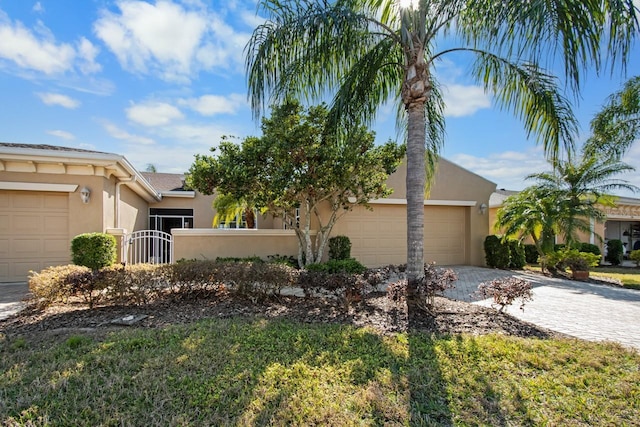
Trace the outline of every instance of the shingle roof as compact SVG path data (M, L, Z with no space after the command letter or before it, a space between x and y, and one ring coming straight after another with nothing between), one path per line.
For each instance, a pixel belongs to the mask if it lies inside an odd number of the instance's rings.
M160 192L169 191L184 191L184 174L161 173L147 172L139 172L156 190Z
M112 153L100 152L102 151L89 150L78 148L66 147L41 144L12 143L0 142L0 147L15 148L21 148L39 150L46 150L68 152L92 153L105 154L110 154Z

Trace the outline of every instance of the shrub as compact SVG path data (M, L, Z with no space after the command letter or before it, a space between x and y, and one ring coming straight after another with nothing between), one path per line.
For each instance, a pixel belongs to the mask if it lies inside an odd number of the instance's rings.
M329 240L329 260L348 260L351 256L351 243L349 237L342 235L338 236L332 237Z
M539 255L537 248L534 244L525 244L524 247L525 255L525 259L526 263L530 264L534 264L538 263L538 259Z
M49 267L38 273L32 271L28 282L29 289L32 295L38 302L42 306L46 306L60 301L65 302L69 297L73 296L75 291L68 279L69 275L73 273L90 273L89 268L83 266L73 265L65 265L59 266Z
M73 238L71 243L72 261L75 265L85 266L93 270L97 270L103 267L109 266L115 263L117 258L116 252L117 244L115 237L111 235L103 233L84 233Z
M578 247L579 252L587 253L591 253L597 255L601 255L601 251L599 247L597 245L589 243L580 243Z
M511 277L502 279L495 279L487 283L481 283L478 288L477 293L484 298L492 298L495 304L500 306L499 312L502 312L506 306L511 305L515 300L519 299L521 303L520 308L523 311L525 303L532 300L533 296L531 290L531 282L511 275Z
M606 245L607 249L607 254L605 260L615 266L619 265L622 263L624 252L624 247L621 240L616 239L612 239L607 241Z
M352 274L363 274L367 268L354 258L348 258L350 259L336 260L331 260L325 263L316 263L305 266L305 269L309 271L330 273L331 274L343 273Z
M490 235L485 238L484 245L486 262L489 267L496 268L508 268L510 255L509 254L509 248L508 244L504 244L498 236Z
M591 267L598 266L601 256L586 252L581 252L576 249L565 249L559 251L553 252L544 256L543 259L544 263L550 267L563 271L568 267L574 272L577 271L588 271Z
M424 280L418 284L418 288L417 291L420 298L425 300L428 307L432 307L434 304L435 296L440 295L446 290L454 287L453 283L457 280L457 276L453 270L447 269L436 268L434 263L425 264L424 275Z
M633 250L630 254L630 259L634 261L636 265L636 267L640 267L640 250Z
M509 266L510 269L522 269L526 264L525 252L524 247L520 241L514 240L508 240L507 243L508 244L510 257Z
M262 259L258 256L250 256L246 257L217 257L215 261L220 263L225 262L246 263L246 262L255 263L264 263L264 260Z
M294 268L298 268L298 262L296 257L291 255L290 256L284 255L274 254L276 255L268 255L267 258L268 262L273 263L280 264L284 264Z

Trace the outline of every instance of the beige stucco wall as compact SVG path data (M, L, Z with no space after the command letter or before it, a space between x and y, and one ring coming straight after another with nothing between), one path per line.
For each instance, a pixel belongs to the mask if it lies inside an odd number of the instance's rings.
M270 255L290 255L297 256L298 250L298 241L294 231L290 230L232 230L210 229L173 229L174 241L174 259L207 259L214 260L218 257L241 257L258 256L265 259Z

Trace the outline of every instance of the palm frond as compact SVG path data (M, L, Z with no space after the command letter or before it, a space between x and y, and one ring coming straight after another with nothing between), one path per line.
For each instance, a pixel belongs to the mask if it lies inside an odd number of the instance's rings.
M513 112L523 123L528 135L534 134L542 144L548 156L554 158L558 156L560 146L569 151L573 150L574 138L578 130L578 125L570 104L567 99L562 96L554 77L546 73L533 63L518 64L485 51L473 50L477 55L477 59L474 65L474 75L485 85L485 90L495 93L495 99L500 106Z

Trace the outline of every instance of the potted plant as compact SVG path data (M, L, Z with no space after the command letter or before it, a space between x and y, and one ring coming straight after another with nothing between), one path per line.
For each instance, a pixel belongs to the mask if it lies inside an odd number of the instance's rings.
M599 264L601 256L585 252L579 252L577 249L565 250L562 257L562 264L569 268L572 272L572 278L579 280L584 280L588 278L590 268Z

